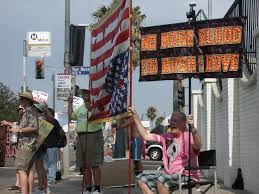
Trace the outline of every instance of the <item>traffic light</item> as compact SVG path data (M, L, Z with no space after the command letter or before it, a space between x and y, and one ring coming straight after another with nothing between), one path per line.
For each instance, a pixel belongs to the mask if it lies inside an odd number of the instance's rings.
M185 90L183 86L180 91L180 89L178 89L178 105L184 107L185 105Z
M44 60L40 59L42 60L36 60L35 63L35 67L36 79L44 79Z
M71 39L70 46L71 57L70 64L72 66L83 66L84 47L85 43L85 26L76 26L72 24L70 26L70 41Z

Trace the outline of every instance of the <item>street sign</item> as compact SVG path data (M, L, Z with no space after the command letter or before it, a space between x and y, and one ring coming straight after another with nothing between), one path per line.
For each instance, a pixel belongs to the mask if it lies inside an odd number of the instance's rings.
M40 46L28 45L28 50L27 50L29 58L30 57L47 57L51 56L51 46Z
M71 75L64 74L60 73L59 73L57 74L56 75L56 80L55 78L56 82L57 94L57 99L60 100L67 100L71 92Z
M27 35L27 40L29 45L50 45L51 43L51 33L49 32L28 32Z
M71 66L71 72L72 70L71 74L74 75L88 75L89 73L89 67L77 66Z
M51 33L49 32L28 32L27 35L27 48L28 56L31 57L47 57L51 56Z

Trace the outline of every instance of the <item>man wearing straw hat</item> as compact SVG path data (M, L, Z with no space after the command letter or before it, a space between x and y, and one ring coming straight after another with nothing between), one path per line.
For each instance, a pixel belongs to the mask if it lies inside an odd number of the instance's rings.
M32 167L34 163L34 154L36 150L36 145L38 134L39 124L37 115L33 107L34 100L31 92L27 91L19 94L19 98L21 106L23 107L25 111L21 118L19 127L13 128L10 130L13 132L19 133L19 138L18 142L15 162L15 166L19 175L21 188L22 190L22 194L32 194L32 189L33 185L34 175ZM3 122L0 124L4 124Z

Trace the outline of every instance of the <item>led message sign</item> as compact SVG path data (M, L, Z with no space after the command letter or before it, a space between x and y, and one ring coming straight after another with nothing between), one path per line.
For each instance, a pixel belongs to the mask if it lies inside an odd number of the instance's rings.
M242 77L242 70L241 66L242 56L243 26L244 23L242 18L225 18L223 19L200 21L189 23L172 24L160 26L147 27L141 28L141 43L140 66L140 81L166 80L175 79L183 79L188 77L207 78L217 77L215 78Z

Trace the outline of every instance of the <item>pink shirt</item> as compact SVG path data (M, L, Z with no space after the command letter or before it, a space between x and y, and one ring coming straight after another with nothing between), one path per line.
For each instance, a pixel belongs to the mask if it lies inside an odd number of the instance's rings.
M189 133L188 131L184 131L179 137L174 137L171 133L167 133L160 136L161 135L152 134L153 141L156 141L162 143L163 149L163 162L165 169L166 173L171 174L176 173L177 175L180 171L180 170L189 165L189 159L188 161L189 153ZM191 166L194 167L198 166L198 157L199 151L195 150L191 147ZM200 174L198 170L192 170L191 173L191 177L196 180L199 179L199 174ZM184 171L183 174L187 176L189 175L189 171ZM191 133L191 145L193 144L193 137Z

